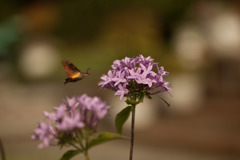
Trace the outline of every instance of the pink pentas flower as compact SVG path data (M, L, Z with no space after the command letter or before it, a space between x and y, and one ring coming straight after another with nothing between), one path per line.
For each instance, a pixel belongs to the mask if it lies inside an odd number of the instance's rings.
M40 140L42 142L37 146L40 148L46 147L54 144L55 142L55 138L56 134L51 125L44 122L41 122L38 126L34 131L34 134L32 135L32 139L36 140Z
M80 114L76 114L76 115L69 117L71 116L64 116L60 124L59 122L56 126L57 129L61 131L71 131L75 129L80 129L84 127L84 123L82 122L80 118Z
M130 91L127 89L126 88L126 84L123 85L123 87L120 83L118 86L118 89L115 93L115 95L120 95L120 100L122 100L125 94L126 94Z
M168 72L164 71L164 67L158 65L158 63L154 62L154 59L149 56L145 57L142 55L137 56L139 57L133 58L126 57L121 60L115 60L112 65L112 69L108 71L108 74L102 75L101 80L99 84L102 88L106 88L115 91L115 95L120 95L120 99L122 100L124 96L128 96L134 93L139 92L143 93L149 97L151 95L166 91L171 93L171 89L168 86L168 82L164 80L164 76L168 75Z
M76 131L81 131L81 129L86 129L95 130L100 120L105 117L109 110L109 106L98 97L90 97L84 93L82 96L69 98L67 97L58 107L54 108L54 112L50 113L45 111L43 113L46 118L46 122L41 122L38 127L34 130L34 134L32 135L32 139L38 140L42 141L39 146L41 148L46 147L53 144L53 142L66 142L62 138L71 133L73 134Z
M119 71L116 73L116 77L115 77L111 79L115 82L114 86L116 86L120 83L126 83L125 74L127 74L123 71Z

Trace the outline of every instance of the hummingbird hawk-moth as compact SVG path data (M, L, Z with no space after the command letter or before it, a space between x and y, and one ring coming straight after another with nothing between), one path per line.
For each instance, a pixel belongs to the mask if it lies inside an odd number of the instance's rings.
M69 82L75 82L80 80L84 78L88 75L89 75L89 71L88 73L89 67L86 71L82 71L80 70L74 65L69 61L67 60L63 60L62 63L65 71L68 77L68 78L65 79L64 84L68 83Z

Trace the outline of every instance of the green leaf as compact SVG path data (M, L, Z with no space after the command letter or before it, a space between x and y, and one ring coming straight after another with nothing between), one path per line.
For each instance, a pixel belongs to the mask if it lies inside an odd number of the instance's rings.
M128 118L130 114L131 110L131 106L128 106L125 108L116 115L115 124L116 128L118 133L120 134L122 133L122 129L124 124Z
M68 150L68 151L64 153L60 160L69 160L76 155L82 152L81 150Z
M127 138L123 136L118 134L106 132L99 134L97 138L91 140L88 144L88 149L99 144L110 141L110 140L121 139L125 139Z
M125 102L129 105L137 105L139 103L133 100L127 99Z

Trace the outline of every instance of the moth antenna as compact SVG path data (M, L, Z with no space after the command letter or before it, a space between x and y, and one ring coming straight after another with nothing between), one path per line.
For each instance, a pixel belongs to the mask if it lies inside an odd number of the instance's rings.
M87 74L89 74L89 70L92 68L88 68L86 71Z

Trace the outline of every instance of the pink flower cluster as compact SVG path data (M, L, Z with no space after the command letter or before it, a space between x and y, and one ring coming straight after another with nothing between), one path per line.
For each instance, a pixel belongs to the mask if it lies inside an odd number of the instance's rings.
M133 58L125 57L124 59L120 60L115 60L112 65L112 69L107 72L109 73L102 75L101 80L98 84L103 88L107 88L112 90L115 91L115 95L120 95L120 97L121 101L125 95L137 92L144 92L148 94L149 95L157 94L157 93L166 91L170 93L172 91L171 90L168 86L169 82L166 81L162 78L167 75L168 75L168 72L164 71L164 67L159 67L157 63L149 56L150 57L145 57L141 55L139 57Z
M58 107L54 108L54 112L50 113L45 111L44 114L47 119L47 122L41 122L38 127L34 130L34 134L32 135L32 139L39 140L42 142L39 146L41 148L51 145L56 144L57 141L62 141L61 139L65 134L70 135L74 137L74 131L78 131L82 129L82 128L95 130L98 123L108 112L109 108L106 103L101 101L100 97L90 97L85 94L79 97L66 98L62 104Z

